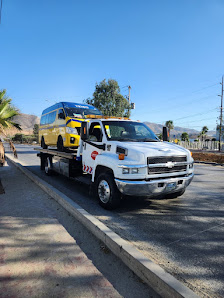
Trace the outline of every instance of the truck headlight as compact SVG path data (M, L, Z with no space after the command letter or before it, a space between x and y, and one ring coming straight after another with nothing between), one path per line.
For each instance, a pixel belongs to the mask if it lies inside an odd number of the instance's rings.
M66 133L70 134L74 134L78 135L78 132L76 128L68 127L66 127Z
M123 168L122 170L122 174L138 174L139 170L138 168Z
M192 169L194 165L194 163L190 163L192 164L189 164L189 169Z

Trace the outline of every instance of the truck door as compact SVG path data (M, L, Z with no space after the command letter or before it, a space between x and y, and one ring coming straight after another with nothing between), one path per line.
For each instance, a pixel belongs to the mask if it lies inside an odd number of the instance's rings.
M95 161L98 155L102 153L105 147L105 145L103 142L103 132L102 127L100 122L95 121L90 124L89 133L89 138L84 142L83 147L82 157L83 165L83 171L87 173L92 174L93 171L95 166Z

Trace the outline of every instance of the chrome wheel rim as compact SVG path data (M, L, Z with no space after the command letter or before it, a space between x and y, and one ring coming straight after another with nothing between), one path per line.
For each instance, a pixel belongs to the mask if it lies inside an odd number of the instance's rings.
M47 158L45 164L45 173L48 174L49 172L50 166L50 162L49 158Z
M107 181L103 180L101 180L98 186L98 195L100 200L104 203L108 203L109 199L110 199L110 195L111 191L110 192L110 187Z

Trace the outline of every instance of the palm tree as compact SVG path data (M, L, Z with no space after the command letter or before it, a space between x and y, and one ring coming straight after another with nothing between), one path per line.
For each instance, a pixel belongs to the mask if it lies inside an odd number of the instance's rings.
M168 136L170 139L170 132L174 127L173 121L171 120L167 120L169 121L166 121L165 125L168 129Z
M189 136L187 132L183 132L181 136L181 140L184 141L188 141L189 143Z
M18 110L13 106L11 104L12 99L6 96L6 91L5 89L1 91L0 92L0 133L4 135L7 139L7 136L5 132L5 128L9 128L14 127L20 130L21 130L20 125L14 122L13 121L13 117L19 114ZM17 157L15 146L13 144L9 139L10 147L13 150L15 158L16 157ZM1 144L1 148L3 146L2 142ZM3 150L4 149L1 149L1 153Z
M199 138L200 136L202 141L205 139L206 135L206 134L208 131L208 127L207 126L203 126L203 127L199 135Z

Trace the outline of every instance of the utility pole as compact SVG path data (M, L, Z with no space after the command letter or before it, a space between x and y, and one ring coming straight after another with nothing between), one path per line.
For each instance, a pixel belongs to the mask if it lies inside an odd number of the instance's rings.
M131 86L129 84L128 88L129 92L128 97L129 105L130 103L130 94Z
M223 117L223 112L222 114L223 106L223 75L222 78L222 83L220 83L222 87L221 91L221 95L218 96L221 96L221 101L220 114L220 118L219 133L219 150L221 153L221 140L222 132L223 122L222 124L223 120L222 121Z

